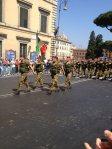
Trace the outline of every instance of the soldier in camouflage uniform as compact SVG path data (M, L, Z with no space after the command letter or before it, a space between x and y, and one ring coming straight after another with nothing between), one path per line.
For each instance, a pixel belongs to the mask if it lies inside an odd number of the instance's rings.
M108 78L109 78L109 65L108 61L104 61L103 64L103 74L102 79L105 80Z
M92 61L93 60L89 60L87 63L88 76L88 78L92 78L93 74L94 67Z
M65 61L63 68L64 66L65 78L65 87L71 88L71 82L72 74L74 66L74 64L72 63L70 58L68 57L66 61L66 63Z
M98 75L98 79L101 79L102 81L102 77L104 72L105 67L104 69L105 65L101 59L99 62L99 64Z
M112 81L112 61L111 59L108 63L108 67L109 77Z
M50 71L52 79L51 81L50 92L49 93L51 93L53 91L55 91L59 89L58 82L58 76L60 72L61 66L59 61L57 57L53 57L53 59L52 63L50 67Z
M42 77L43 73L43 63L41 59L41 57L39 57L34 66L34 72L36 73L35 76L36 84L35 82L35 87L37 87L37 85L40 85L40 87L43 87L43 75Z
M86 70L87 66L86 62L82 61L81 62L81 77L85 77L86 73Z
M80 69L81 65L80 62L77 61L75 65L77 76L78 78L80 74Z
M25 85L27 89L28 93L29 92L31 88L30 87L28 81L28 74L31 67L30 66L29 60L25 58L21 58L21 61L19 65L19 69L20 75L19 82L17 88L18 89L13 89L14 92L15 90L17 95L18 94L20 93L20 88Z

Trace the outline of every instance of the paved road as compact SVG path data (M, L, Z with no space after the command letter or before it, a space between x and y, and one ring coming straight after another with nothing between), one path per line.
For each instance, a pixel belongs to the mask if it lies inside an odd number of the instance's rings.
M4 98L0 97L0 149L83 149L83 142L87 141L93 144L97 136L102 137L104 129L112 129L112 82L93 80L84 81L82 80L76 80L71 90L67 90L64 92L54 93L50 96L46 95L46 92L39 91L18 96L8 96ZM6 86L7 89L4 92L9 88ZM13 77L14 82L15 81Z
M15 75L14 76L10 76L6 78L4 77L0 78L0 98L2 95L6 96L4 95L11 94L12 93L12 89L15 88L16 88L18 82L19 76ZM42 77L44 77L44 83L50 83L51 82L51 78L49 74L46 74ZM31 82L33 84L35 80L34 77L34 75L29 75L29 82ZM63 83L64 81L64 77L60 75L59 80L60 83ZM74 81L78 81L81 80L77 78L77 79L73 77L72 81L73 80Z

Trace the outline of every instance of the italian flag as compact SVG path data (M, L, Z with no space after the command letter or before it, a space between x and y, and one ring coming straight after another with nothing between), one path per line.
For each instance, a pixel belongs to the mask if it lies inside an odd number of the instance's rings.
M38 53L39 55L40 51L40 39L41 38L37 37L36 44L36 53Z

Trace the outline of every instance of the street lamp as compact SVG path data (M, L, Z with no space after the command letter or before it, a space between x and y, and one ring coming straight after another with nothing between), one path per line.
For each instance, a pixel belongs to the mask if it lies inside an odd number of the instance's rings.
M56 39L57 35L59 35L60 21L61 12L62 8L62 4L63 6L64 4L63 9L64 10L66 11L67 10L67 6L68 0L59 0L59 5L58 9L59 7L58 13L58 17L57 26L54 33L55 39L54 37L55 43L56 45ZM58 48L57 47L59 46L55 45L56 55L57 56L58 56L57 52L58 54Z
M58 50L59 46L57 42L56 41L55 48L55 53L57 57L58 55Z
M60 23L60 19L62 7L62 5L64 5L63 10L67 11L65 10L67 10L67 6L68 0L59 0L59 4L58 17L58 23L56 24L58 24L56 29L55 30L54 34L56 38L57 34L59 34Z

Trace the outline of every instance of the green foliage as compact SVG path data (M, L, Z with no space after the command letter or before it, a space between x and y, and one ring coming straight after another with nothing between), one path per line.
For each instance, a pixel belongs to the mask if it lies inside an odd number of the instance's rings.
M96 25L101 27L104 28L106 27L111 33L112 31L112 11L110 11L99 15L94 21L94 22Z
M96 58L104 56L103 55L102 45L103 41L103 37L100 33L98 36L97 34L96 41L96 48L94 52L95 52L95 56Z
M102 46L103 49L108 49L106 50L112 51L112 41L106 41L104 42L103 42L101 46Z
M88 45L86 57L87 59L92 58L96 57L95 56L94 54L95 46L95 32L93 30L90 35L90 37Z
M90 59L91 58L92 59L100 57L104 54L101 54L104 52L102 50L103 36L100 34L96 36L95 37L95 33L93 30L90 35L90 37L87 50L86 59Z

